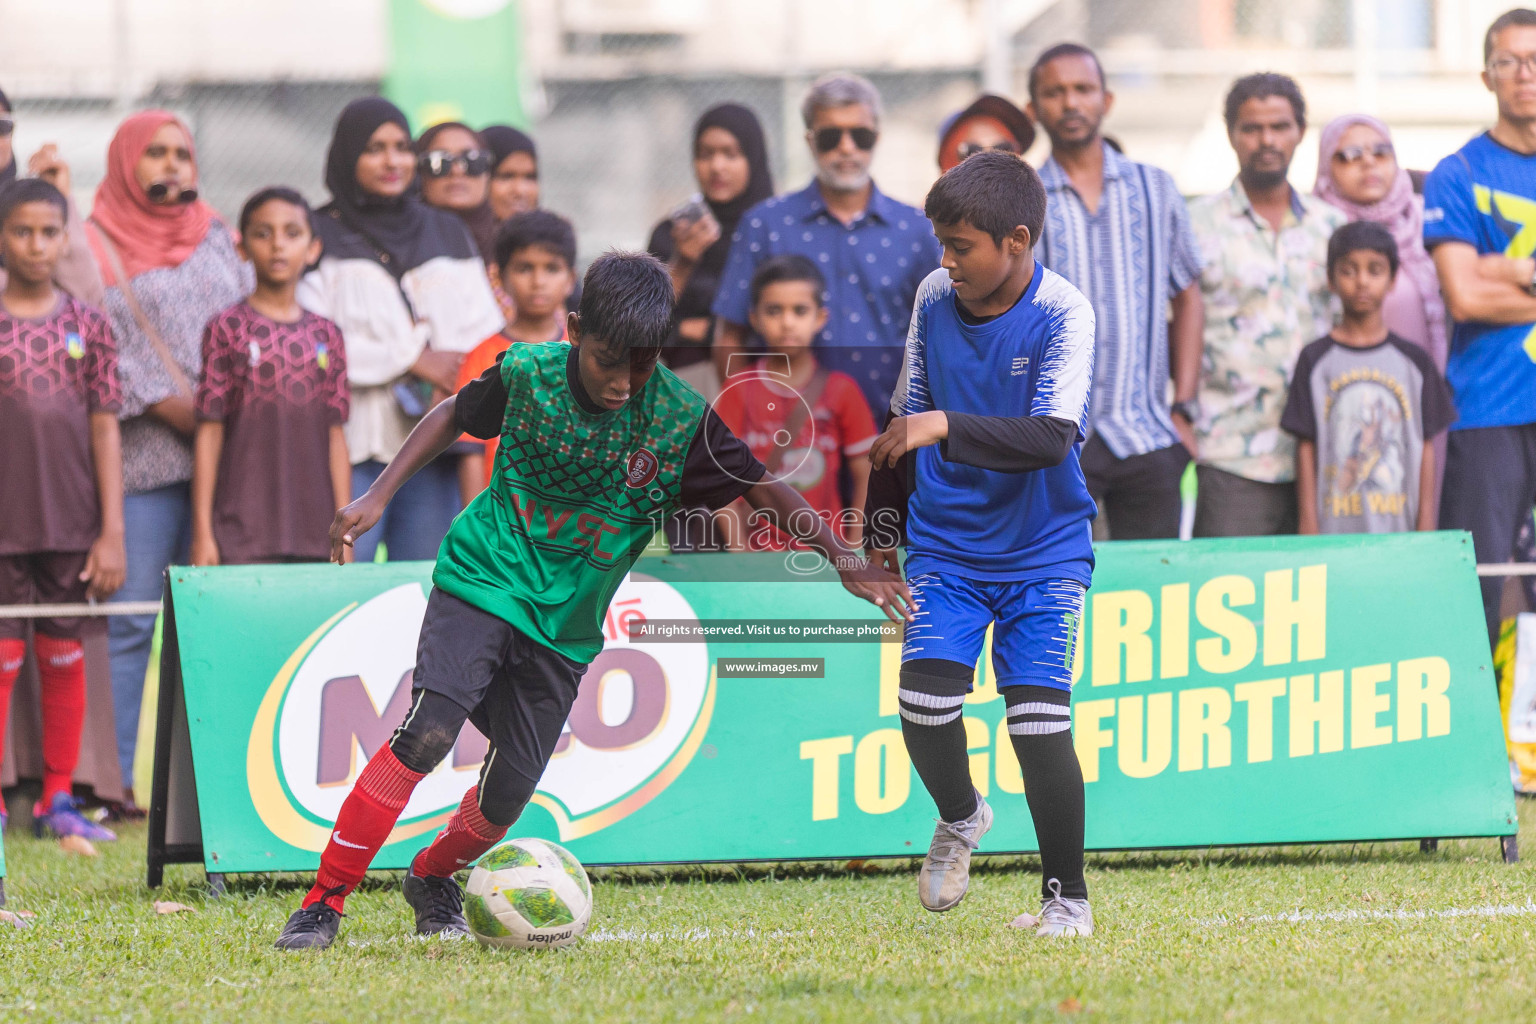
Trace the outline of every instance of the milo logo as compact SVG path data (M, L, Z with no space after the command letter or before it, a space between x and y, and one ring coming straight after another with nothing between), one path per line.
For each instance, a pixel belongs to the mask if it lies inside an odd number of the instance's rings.
M314 851L322 850L341 805L362 767L385 745L409 709L417 640L427 601L422 585L410 582L338 612L295 650L268 688L249 738L247 764L253 802L267 827L289 844ZM591 834L633 813L663 791L685 768L701 744L713 709L714 687L706 644L630 644L629 623L649 618L692 619L697 615L676 588L634 573L622 583L602 625L606 645L584 674L567 726L532 800L552 814L562 842ZM448 759L418 784L388 842L396 842L436 830L453 813L466 789L473 785L489 744L477 729L466 723Z
M626 485L632 488L640 488L646 486L656 478L659 468L659 460L653 452L646 448L640 448L630 455L626 468Z

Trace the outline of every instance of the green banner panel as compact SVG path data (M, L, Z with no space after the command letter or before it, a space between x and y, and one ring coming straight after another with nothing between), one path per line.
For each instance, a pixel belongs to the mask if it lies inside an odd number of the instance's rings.
M459 120L478 128L494 123L526 124L521 92L523 69L520 19L516 0L389 0L390 59L381 92L404 110L415 132L440 121Z
M1080 635L1073 703L1076 745L1086 781L1088 847L1111 849L1509 835L1517 831L1470 544L1466 534L1438 534L1103 544ZM900 643L851 639L648 642L629 639L634 621L723 620L793 627L830 620L874 620L871 607L847 594L829 573L803 578L783 570L783 555L644 557L619 592L604 625L608 644L585 676L568 731L514 834L555 838L590 864L856 857L922 853L935 812L903 749L896 701ZM350 783L403 717L430 578L427 563L171 570L171 587L205 865L214 873L313 869ZM998 812L985 852L1034 850L1035 839L986 651L964 713L973 780ZM435 832L475 781L485 742L468 727L452 756L420 785L375 866L400 868ZM722 677L720 658L804 660L820 678Z

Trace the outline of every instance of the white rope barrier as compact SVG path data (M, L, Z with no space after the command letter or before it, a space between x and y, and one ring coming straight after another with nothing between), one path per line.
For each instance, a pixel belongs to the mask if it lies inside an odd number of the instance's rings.
M127 615L158 614L162 608L159 601L40 605L0 605L0 619L40 618L105 617ZM1479 577L1524 576L1536 576L1536 563L1491 563L1477 565L1476 572Z

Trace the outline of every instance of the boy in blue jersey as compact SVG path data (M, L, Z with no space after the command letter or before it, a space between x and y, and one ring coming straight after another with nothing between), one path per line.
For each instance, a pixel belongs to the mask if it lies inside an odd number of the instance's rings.
M970 855L992 824L992 810L971 783L962 710L988 626L994 627L992 658L1041 853L1043 910L1013 922L1044 936L1090 935L1093 924L1083 872L1084 797L1081 770L1073 748L1069 712L1072 663L1086 589L1094 566L1090 525L1095 513L1078 460L1093 369L1094 316L1090 303L1075 287L1034 260L1033 247L1045 217L1046 195L1036 172L1012 154L982 152L942 175L927 197L925 211L944 250L941 266L919 288L889 425L871 448L870 532L877 563L896 568L892 511L905 511L908 583L913 599L912 618L905 628L899 695L903 734L912 762L940 811L938 825L919 877L919 899L929 911L951 910L967 893Z

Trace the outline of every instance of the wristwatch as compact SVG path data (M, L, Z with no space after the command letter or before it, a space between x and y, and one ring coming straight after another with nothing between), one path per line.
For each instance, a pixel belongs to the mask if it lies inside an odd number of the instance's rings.
M1200 410L1198 400L1193 398L1173 403L1170 407L1170 413L1180 415L1192 424L1197 423Z

